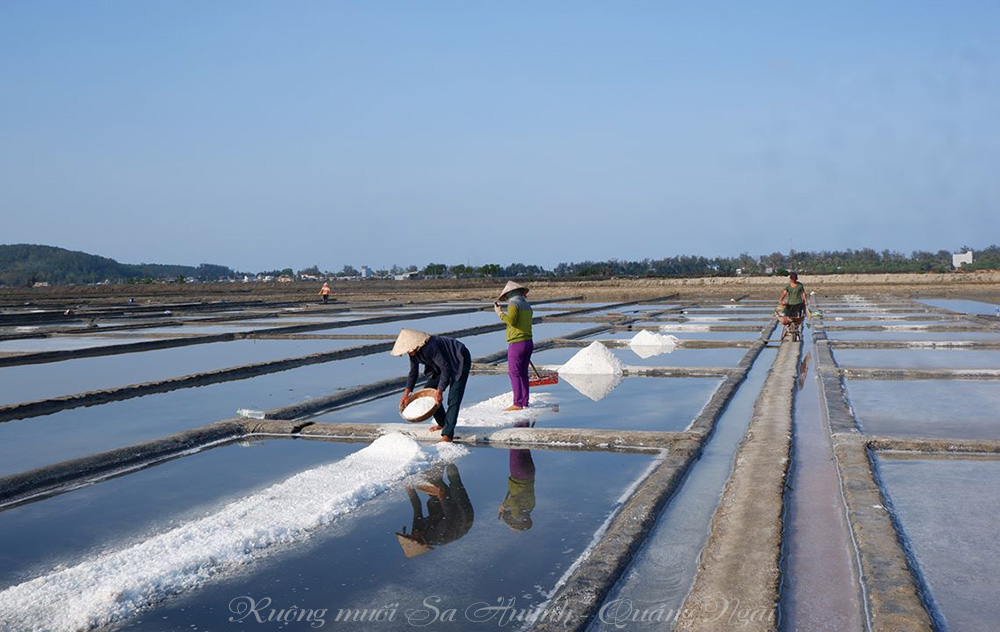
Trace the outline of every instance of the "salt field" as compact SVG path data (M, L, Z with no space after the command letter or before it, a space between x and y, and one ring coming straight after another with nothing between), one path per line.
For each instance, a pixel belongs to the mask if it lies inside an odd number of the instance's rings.
M803 342L782 342L771 301L743 297L538 303L534 323L534 366L559 376L531 389L529 406L514 411L502 325L490 305L472 301L275 310L225 306L189 314L179 305L141 329L117 329L128 319L103 317L96 328L67 335L49 324L8 329L0 351L0 630L119 630L310 629L353 625L357 629L485 629L502 621L496 604L508 604L510 630L717 630L719 604L746 606L725 616L741 629L990 629L1000 596L987 520L994 494L988 488L1000 451L1000 330L979 302L819 295ZM474 359L452 444L440 443L430 421L406 423L398 402L409 363L387 352L401 327L458 335Z

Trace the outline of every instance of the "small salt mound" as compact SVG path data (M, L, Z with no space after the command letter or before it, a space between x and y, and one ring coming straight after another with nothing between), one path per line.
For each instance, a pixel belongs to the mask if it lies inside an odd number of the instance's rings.
M518 421L533 421L538 419L542 413L551 410L551 404L555 399L551 393L532 391L530 395L530 404L528 408L514 412L506 412L505 409L513 403L513 393L509 391L460 410L458 422L458 427L500 427L511 426Z
M416 398L409 404L405 408L401 414L404 419L409 420L413 420L421 418L435 408L436 402L433 397L425 396Z
M662 325L658 328L663 332L676 331L711 331L711 326L706 324L686 323L677 323L679 324L666 325Z
M596 374L611 375L619 375L623 373L624 365L608 348L599 341L595 341L590 345L577 353L557 371L562 375L567 374L584 375Z

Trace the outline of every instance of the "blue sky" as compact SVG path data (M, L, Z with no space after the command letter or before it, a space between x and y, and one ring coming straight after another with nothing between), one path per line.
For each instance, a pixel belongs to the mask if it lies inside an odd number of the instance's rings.
M981 247L1000 242L1000 2L919 2L464 2L42 1L11 0L0 4L0 243L41 243L99 254L130 263L218 263L244 270L361 265L536 263L548 267L568 261L874 247L900 250Z

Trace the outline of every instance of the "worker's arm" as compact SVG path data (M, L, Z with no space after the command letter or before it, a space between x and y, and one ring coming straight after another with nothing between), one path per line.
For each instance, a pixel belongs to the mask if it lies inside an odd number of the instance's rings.
M787 297L788 295L788 291L786 287L782 292L781 296L779 298L779 304L786 304Z
M410 364L410 368L404 393L406 396L410 393L414 387L419 375L419 370L420 362L415 356L411 355L409 356Z
M500 312L499 315L503 322L508 325L512 325L517 322L517 320L519 313L519 309L515 301L511 301L508 306L507 313Z

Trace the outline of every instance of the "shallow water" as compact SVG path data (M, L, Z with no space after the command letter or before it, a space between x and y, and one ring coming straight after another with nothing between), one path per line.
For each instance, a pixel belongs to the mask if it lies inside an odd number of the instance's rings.
M716 429L705 446L704 450L661 515L626 572L616 585L605 602L607 609L603 620L599 617L588 629L592 631L605 630L657 630L670 628L662 622L626 622L626 612L661 609L665 612L678 609L686 596L698 567L697 558L707 539L711 519L731 470L733 458L751 417L754 403L776 355L776 350L764 349L758 357L746 380L741 386L720 418Z
M120 546L136 540L172 521L193 519L211 512L229 500L260 489L309 467L338 460L360 448L359 444L335 443L290 439L254 440L232 443L49 498L0 511L0 538L6 545L0 549L0 589L29 579L54 566L72 564L108 545Z
M271 551L265 564L253 565L242 574L219 577L194 592L174 597L122 627L145 630L216 629L232 625L229 604L238 597L270 598L275 607L327 609L326 625L334 627L338 609L374 609L398 603L395 620L378 622L377 629L413 629L404 611L424 608L425 598L441 597L436 607L457 609L455 624L436 621L426 629L469 629L470 621L463 615L467 607L479 601L495 605L498 599L514 599L518 608L537 606L567 568L589 545L596 531L618 503L624 491L647 470L653 460L650 456L533 450L529 454L534 466L534 507L530 512L530 529L513 530L495 516L508 493L508 478L511 474L509 450L481 448L458 460L454 470L446 470L440 481L455 490L459 480L466 491L473 518L468 531L422 555L408 559L401 550L395 534L411 524L412 510L405 488L392 490L316 533L305 542ZM305 621L282 629L314 629ZM429 494L417 490L422 506ZM148 492L155 495L158 485L147 485ZM354 623L355 629L366 629L365 623ZM253 619L244 625L259 626Z
M1000 305L985 302L955 299L922 299L918 302L960 313L982 315L998 315L998 309L1000 309Z
M948 630L994 630L1000 615L1000 587L995 580L1000 574L1000 548L996 536L996 516L1000 514L1000 495L995 481L1000 480L1000 460L897 458L883 452L877 459L879 472L894 513L899 521L933 600Z
M971 350L947 348L938 349L834 349L834 356L839 366L844 367L919 369L1000 369L1000 350Z
M133 338L121 337L110 338L99 336L77 336L73 335L47 338L34 338L0 341L0 352L37 352L61 350L67 350L96 347L120 345L139 342L146 342L150 338L137 337Z
M880 380L847 380L846 387L850 402L863 432L870 434L910 435L927 437L972 439L977 438L1000 439L1000 382L945 380L884 381Z
M736 348L692 349L677 347L671 352L653 356L649 358L643 358L630 348L614 348L608 349L626 365L639 366L692 367L734 367L746 353L746 349ZM554 366L564 364L583 348L564 347L543 351L533 355L532 360L536 366Z
M190 374L210 371L369 344L373 341L362 340L237 340L99 357L71 359L58 362L0 368L0 405L44 399L94 390L112 388L139 383L164 380Z
M961 341L965 340L976 341L993 341L1000 340L1000 332L957 332L935 331L827 331L827 337L832 340L857 341Z

